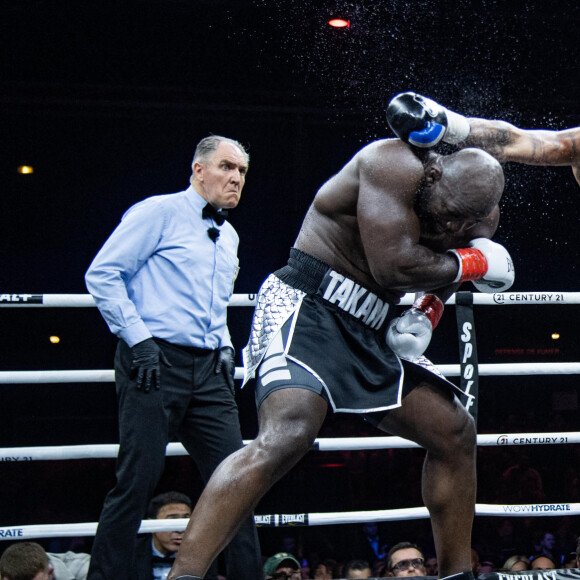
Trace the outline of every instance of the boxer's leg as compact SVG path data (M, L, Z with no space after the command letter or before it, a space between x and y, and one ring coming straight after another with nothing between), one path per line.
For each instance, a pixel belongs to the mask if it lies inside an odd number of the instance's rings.
M259 421L260 427L258 435L250 444L226 458L215 471L198 501L187 527L176 560L167 580L175 580L182 574L193 574L203 577L209 565L235 534L242 521L251 514L261 497L288 471L303 457L310 448L326 416L327 403L323 397L311 391L298 388L286 388L272 392L264 401L259 409Z
M423 499L430 514L435 545L441 577L471 570L471 534L474 514L476 487L475 455L476 449L476 434L473 420L455 397L423 382L404 398L401 407L385 414L378 428L413 441L425 448L427 452L423 469L422 482Z

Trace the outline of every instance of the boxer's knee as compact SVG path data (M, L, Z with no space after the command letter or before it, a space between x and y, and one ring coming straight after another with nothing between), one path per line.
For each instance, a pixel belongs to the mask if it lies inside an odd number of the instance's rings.
M477 440L475 422L473 418L463 407L459 405L457 410L448 424L448 432L446 437L443 437L443 445L446 447L445 452L452 455L457 455L457 457L474 457L475 453Z
M262 466L263 470L273 476L277 474L285 473L303 457L311 448L316 434L304 423L290 423L279 424L276 428L270 428L262 431L254 441L248 446L248 450L251 454L251 463Z

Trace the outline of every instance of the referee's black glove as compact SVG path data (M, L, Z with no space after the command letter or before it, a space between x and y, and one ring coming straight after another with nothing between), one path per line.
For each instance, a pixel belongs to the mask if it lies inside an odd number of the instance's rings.
M152 338L148 338L134 345L131 349L132 356L131 373L131 378L137 377L137 389L142 390L147 394L152 388L159 390L161 386L160 376L161 372L161 362L167 367L172 366L167 359L164 353Z
M228 385L233 393L234 391L235 356L235 350L231 347L228 346L220 348L215 369L216 374L224 373Z

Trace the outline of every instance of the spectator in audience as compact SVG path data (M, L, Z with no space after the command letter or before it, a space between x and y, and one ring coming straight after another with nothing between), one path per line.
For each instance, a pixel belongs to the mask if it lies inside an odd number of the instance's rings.
M287 552L279 552L266 560L263 569L266 580L301 580L301 566L299 561L291 554Z
M388 572L387 563L386 559L378 559L373 562L372 567L372 577L380 578L384 577L388 577Z
M548 531L543 534L539 543L539 548L536 555L543 555L549 558L555 563L558 559L558 552L556 544L556 538L555 534L550 531Z
M543 488L543 482L539 471L531 465L531 460L529 454L525 452L521 452L517 462L509 467L503 474L503 480L506 485L506 490L509 495L509 500L518 503L542 503L545 499L545 494Z
M310 575L311 568L309 562L306 558L303 558L301 563L301 567L300 569L301 573L301 577L303 580L307 580L311 578L311 573Z
M560 567L560 568L567 569L573 569L578 567L577 564L577 556L576 552L572 552L568 554L563 556L562 563Z
M343 572L343 577L348 580L353 579L366 579L371 578L372 574L371 568L369 562L364 560L350 560L345 566Z
M337 561L331 558L327 558L315 565L313 576L314 580L331 580L338 577L335 573L337 566Z
M492 561L488 559L484 559L480 564L479 570L479 574L483 574L487 573L494 572L498 569L497 568L496 564Z
M156 532L145 538L148 543L147 554L144 558L144 567L152 571L151 577L155 580L165 580L170 570L182 540L183 531L168 531L164 532ZM174 491L169 491L156 496L150 501L146 515L150 519L172 519L189 518L192 510L192 501L187 495ZM217 567L214 562L213 574L217 576ZM147 573L142 572L144 578Z
M0 580L86 580L90 559L89 554L69 552L63 553L47 553L42 546L34 542L22 542L11 545L7 548L0 559Z
M556 561L562 564L569 554L575 554L578 536L576 518L572 518L568 516L561 516L555 520L552 528L555 538L554 556L556 557ZM562 488L561 496L568 498L569 496L565 491L565 487ZM571 504L573 500L569 500ZM562 474L565 478L565 473Z
M510 555L521 553L526 553L530 543L526 541L526 534L522 533L521 525L516 522L514 518L506 517L499 520L496 524L489 540L490 546L490 554L495 555L498 563L505 561Z
M425 576L426 574L424 555L418 545L410 542L400 542L392 547L387 554L387 569L388 575L392 577L409 576Z
M524 555L513 555L506 560L502 566L501 571L520 571L529 570L529 558Z
M426 576L438 576L438 564L436 555L427 555L425 561Z
M532 558L531 563L530 570L543 570L556 569L556 563L552 559L547 556L541 555L537 555Z
M384 559L388 548L388 543L385 537L381 536L381 531L377 522L365 522L361 527L357 529L354 541L353 557L360 560L365 560L372 562L378 559Z

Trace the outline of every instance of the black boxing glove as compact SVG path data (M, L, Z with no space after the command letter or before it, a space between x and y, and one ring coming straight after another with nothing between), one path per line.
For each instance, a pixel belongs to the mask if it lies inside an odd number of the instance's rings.
M390 102L386 110L387 120L389 125L393 131L402 141L420 148L429 148L434 146L440 141L452 144L456 144L465 140L469 134L470 128L468 120L463 116L447 109L430 99L412 92L397 94Z

